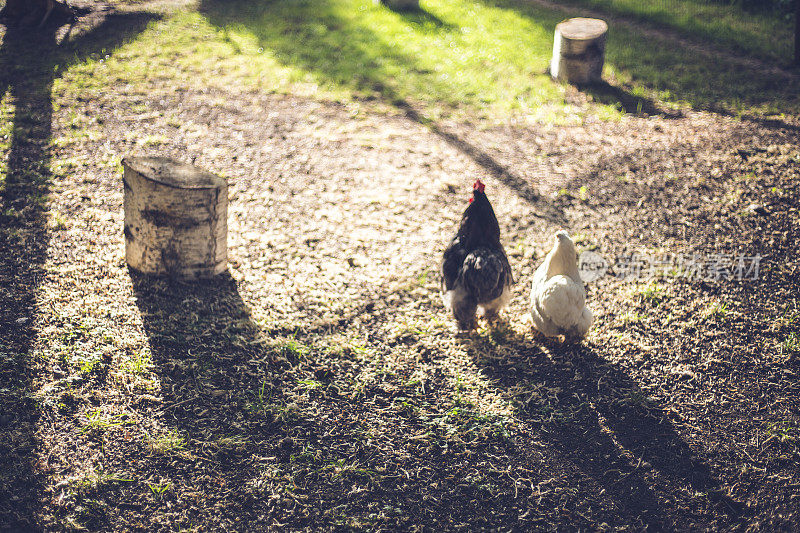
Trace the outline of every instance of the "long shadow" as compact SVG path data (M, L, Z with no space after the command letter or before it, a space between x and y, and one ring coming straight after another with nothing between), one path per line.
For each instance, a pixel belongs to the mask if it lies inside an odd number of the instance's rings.
M588 85L579 86L579 89L593 96L596 102L612 105L617 105L626 113L636 115L657 116L661 116L665 118L679 118L682 114L678 111L673 111L661 108L653 99L637 95L621 87L612 85L605 81Z
M479 358L477 362L517 408L519 416L537 430L536 438L546 444L552 454L551 461L573 465L575 478L565 481L590 494L583 494L588 499L596 498L606 503L594 518L596 522L607 521L610 525L659 530L708 527L715 522L736 525L746 506L725 495L707 465L694 454L669 420L667 413L653 403L632 379L614 364L602 359L590 345L561 345L551 341L539 346L515 334L501 324L496 342L512 346L516 354L508 358ZM463 341L479 352L492 353L492 342L474 337ZM686 504L695 508L694 524L685 523ZM705 500L683 501L691 492L705 494ZM547 389L558 391L554 397L527 393Z
M271 529L266 525L285 524L292 528L351 530L347 520L374 522L375 506L390 506L400 510L383 529L406 530L419 524L468 523L479 519L488 527L512 528L517 515L513 498L485 493L474 504L464 505L464 491L483 490L465 483L460 474L487 462L519 461L503 458L507 445L495 438L474 446L470 464L464 465L462 455L448 453L447 436L409 411L398 414L397 405L412 397L414 402L436 404L437 391L405 390L399 385L407 380L400 375L384 379L396 386L384 387L385 382L369 384L358 397L340 393L330 382L344 383L360 363L354 360L325 357L318 361L314 349L302 355L274 338L267 338L242 300L235 280L226 274L216 279L189 283L130 274L160 387L162 405L155 417L158 426L176 429L186 442L181 454L152 459L151 465L177 485L176 492L186 495L202 489L204 508L196 518L199 524L247 524L249 530ZM295 406L303 382L310 379L321 383L301 410ZM128 505L136 511L148 512L146 491ZM419 440L405 440L404 430L416 433L437 432ZM302 500L275 499L275 491L288 491ZM293 338L299 342L310 340L303 331ZM257 483L264 483L263 495L258 497ZM349 465L358 469L333 472ZM230 498L231 487L236 487L236 498ZM374 470L383 473L372 479Z
M457 27L443 20L432 13L421 7L419 9L391 10L401 16L407 21L423 31L437 32L443 29L452 30Z
M307 418L296 409L292 396L298 373L291 371L300 364L313 365L311 355L298 347L303 334L290 335L281 341L271 337L253 320L233 278L227 272L213 279L189 282L145 276L131 271L133 286L149 345L153 366L158 376L163 404L158 414L159 424L176 430L186 442L186 450L192 457L155 459L158 469L170 475L179 492L192 491L203 485L204 505L210 514L200 519L214 524L229 520L252 525L286 521L285 510L275 506L273 500L252 500L255 490L245 490L270 465L284 465L305 460L295 458L305 450L297 442L318 441L331 431L314 418ZM236 501L229 501L229 486L240 489ZM331 371L319 372L323 380Z
M188 444L190 453L198 451L199 458L184 462L172 460L170 465L161 465L182 482L200 484L205 477L201 469L208 468L217 473L227 486L242 486L255 475L247 464L249 458L265 453L262 441L271 430L272 417L261 417L265 424L260 428L249 423L243 430L239 413L248 413L252 408L247 399L255 402L258 390L273 402L274 390L272 384L262 380L274 374L271 356L258 341L258 327L250 317L249 311L240 296L235 281L226 273L213 279L188 283L162 278L149 277L130 271L134 291L148 341L153 365L158 375L163 403L158 417L165 426L175 428ZM219 494L219 483L204 488L204 496L213 506Z
M47 228L47 198L51 182L49 145L52 129L53 107L51 91L55 79L71 65L85 60L89 55L116 47L142 30L153 15L138 13L122 15L109 14L83 34L71 41L65 39L63 29L52 26L39 30L7 28L0 47L0 101L6 100L14 108L7 148L3 144L4 135L0 135L0 150L8 150L4 165L0 160L0 385L0 530L36 531L42 473L36 463L38 410L32 384L42 369L31 352L36 337L39 308L37 296L45 272L43 268L49 240Z
M186 283L174 280L150 277L131 271L131 279L158 379L163 403L158 415L159 425L176 429L185 441L189 456L155 459L158 470L169 475L180 492L193 492L202 486L205 512L198 517L201 523L239 523L259 531L271 524L291 523L292 528L331 526L329 512L326 518L321 512L346 502L359 507L347 498L354 482L345 475L333 482L323 475L326 469L345 459L386 460L365 454L359 428L345 415L350 411L363 411L368 406L354 404L334 390L322 385L314 395L314 412L310 414L297 408L298 379L304 378L328 384L337 369L319 366L314 353L299 347L310 332L304 331L286 336L276 329L268 333L253 320L234 280L227 272L213 279ZM319 511L318 516L295 512L294 503L276 504L274 483L298 493L306 492L303 505ZM290 473L294 481L288 486L283 476L263 475L266 470ZM146 511L147 494L130 507ZM236 487L237 497L230 499L230 487ZM260 478L265 485L262 490L253 484Z
M537 207L537 215L556 224L565 224L564 215L523 178L500 163L487 151L464 139L430 117L412 101L413 92L398 79L397 70L418 68L416 59L384 40L373 30L362 25L356 26L341 17L327 0L312 2L299 2L288 6L267 0L253 2L212 0L202 0L199 8L212 24L223 29L230 27L244 27L258 39L261 45L272 50L280 61L289 65L295 64L335 82L372 95L377 93L380 99L400 110L411 120L425 126L452 146L467 156L491 175L508 186L522 198ZM426 12L404 12L398 15L436 32L456 31L454 27ZM425 82L441 88L443 92L453 92L447 83L433 76L428 76ZM347 35L335 38L320 28L334 29Z
M227 435L232 429L225 424L232 421L229 410L222 416L195 417L193 413L198 404L213 408L219 404L217 391L244 390L256 390L260 384L256 379L245 379L233 389L225 377L233 365L258 365L259 375L268 375L267 369L275 362L259 342L260 330L251 318L249 310L241 298L235 281L227 272L213 279L186 283L166 278L154 278L131 271L133 286L155 367L161 375L161 387L165 392L166 416L191 435L196 433L208 437L208 432Z

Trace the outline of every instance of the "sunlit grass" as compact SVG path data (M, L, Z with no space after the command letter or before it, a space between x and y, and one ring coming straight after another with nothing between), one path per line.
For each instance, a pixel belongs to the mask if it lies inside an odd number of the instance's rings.
M374 98L391 105L413 105L427 120L462 112L498 119L514 114L539 122L563 124L580 123L589 115L608 121L619 118L622 106L606 98L588 107L566 102L567 87L551 80L547 73L555 26L566 14L518 0L451 1L423 0L421 12L398 13L370 0L299 0L292 2L225 2L204 0L197 11L178 11L153 22L132 42L107 55L94 57L69 69L54 85L55 94L106 97L109 86L133 99L186 89L261 90L330 99ZM668 103L740 113L779 113L795 111L799 106L796 83L779 83L767 74L743 73L741 67L716 57L704 57L619 26L610 30L605 77L635 96L662 100ZM737 27L732 21L728 28L735 33Z
M743 10L739 5L697 0L662 0L655 2L644 2L640 0L569 0L573 3L585 5L608 12L630 16L671 28L687 35L702 37L721 45L767 58L787 61L791 59L793 38L791 17L769 12L754 13Z
M177 87L253 89L334 99L377 98L392 105L402 101L420 107L432 118L457 109L495 113L521 112L546 121L574 122L587 112L564 102L566 88L550 79L545 71L551 50L552 29L560 16L550 12L548 20L538 21L509 10L471 2L432 2L425 12L401 15L368 0L332 0L311 2L305 0L290 3L201 2L200 12L178 12L152 23L137 39L107 57L96 58L71 68L55 85L56 94L93 94L102 99L105 87L112 86L128 95L144 95ZM620 116L613 108L604 106L598 113L607 119Z

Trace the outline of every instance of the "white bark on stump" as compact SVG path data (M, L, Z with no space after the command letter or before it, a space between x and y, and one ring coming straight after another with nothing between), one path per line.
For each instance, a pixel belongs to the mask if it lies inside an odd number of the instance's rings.
M391 9L396 10L402 11L404 10L409 11L418 10L420 9L419 0L381 0L385 5Z
M162 157L131 157L123 159L124 209L124 231L126 243L126 260L130 267L145 274L164 275L180 278L198 278L209 277L222 273L227 268L227 183L222 178L194 166Z
M601 80L608 26L603 20L584 18L571 18L556 25L554 47L550 70L553 78L575 84L587 84Z

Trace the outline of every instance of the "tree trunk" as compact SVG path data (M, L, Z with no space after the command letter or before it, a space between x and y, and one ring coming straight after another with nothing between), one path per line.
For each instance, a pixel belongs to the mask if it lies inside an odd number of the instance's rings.
M126 260L130 267L145 274L164 275L180 278L204 278L222 273L227 268L227 183L222 178L191 165L161 157L132 157L123 159L124 211L124 232L126 244Z
M5 6L0 12L0 20L6 21L10 25L16 25L28 27L34 26L41 27L45 25L48 21L58 21L62 22L74 19L75 13L69 5L63 2L56 0L7 0Z
M608 25L600 19L574 18L559 23L556 27L553 54L550 70L552 77L567 82L577 84L585 84L600 81L602 73Z
M381 0L386 6L393 10L402 11L412 11L420 9L419 0Z
M794 52L794 63L796 66L800 66L800 0L795 0L795 29Z

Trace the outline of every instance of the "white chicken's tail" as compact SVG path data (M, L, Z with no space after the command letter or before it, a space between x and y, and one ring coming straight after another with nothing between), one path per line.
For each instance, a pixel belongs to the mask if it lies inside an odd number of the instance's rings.
M585 337L593 320L592 312L585 306L585 291L583 287L565 275L556 275L534 288L532 293L531 312L534 323L537 329L547 336L564 335L568 337Z
M584 306L583 311L579 320L575 326L575 336L581 338L585 337L593 321L593 314L589 308Z

